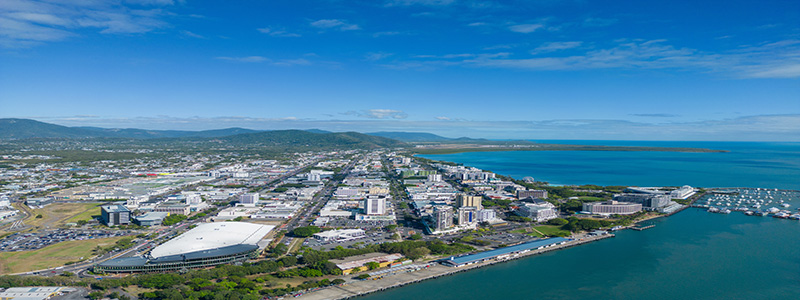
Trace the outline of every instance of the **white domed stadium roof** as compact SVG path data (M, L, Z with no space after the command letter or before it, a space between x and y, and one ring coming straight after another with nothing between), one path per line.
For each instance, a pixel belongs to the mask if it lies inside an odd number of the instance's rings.
M251 245L255 245L275 227L270 225L260 225L251 223L239 222L221 222L217 223L203 223L177 237L158 246L151 251L150 256L154 258L176 255L242 244Z

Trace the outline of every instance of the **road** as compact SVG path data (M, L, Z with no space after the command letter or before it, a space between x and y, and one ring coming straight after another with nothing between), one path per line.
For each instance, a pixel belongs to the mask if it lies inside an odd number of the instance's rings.
M316 194L312 199L313 205L304 207L297 215L297 217L288 221L284 227L288 232L297 227L309 226L311 222L309 219L315 215L327 201L335 188L337 187L341 180L329 180L321 191ZM360 157L357 156L352 158L350 162L341 171L342 178L346 178L352 168ZM322 201L324 197L327 197L326 201Z

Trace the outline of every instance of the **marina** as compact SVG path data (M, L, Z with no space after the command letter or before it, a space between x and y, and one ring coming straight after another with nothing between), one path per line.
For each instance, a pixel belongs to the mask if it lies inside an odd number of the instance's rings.
M703 197L694 203L694 207L706 209L709 213L729 214L735 211L740 212L748 216L771 216L774 218L785 219L800 220L800 210L791 208L800 205L800 191L790 190L755 188L728 188L714 190Z

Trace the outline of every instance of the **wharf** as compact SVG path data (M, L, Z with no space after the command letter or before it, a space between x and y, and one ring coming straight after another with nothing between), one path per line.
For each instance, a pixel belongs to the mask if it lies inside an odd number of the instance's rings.
M462 267L449 267L433 262L431 262L429 267L412 272L403 273L372 280L368 279L359 281L355 281L344 285L334 286L308 293L297 297L298 299L321 300L349 299L406 285L470 270L550 251L562 249L587 243L616 236L613 234L605 234L605 235L586 237L570 241L564 244L522 253L504 260L496 260L484 262Z
M655 225L646 225L648 226L634 227L632 229L637 231L641 231L655 227Z

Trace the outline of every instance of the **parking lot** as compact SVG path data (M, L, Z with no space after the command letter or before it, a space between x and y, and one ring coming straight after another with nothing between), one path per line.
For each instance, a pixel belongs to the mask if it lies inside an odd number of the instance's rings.
M323 227L336 228L358 228L367 231L383 229L386 226L396 224L396 221L360 221L351 219L344 217L331 217L329 221Z
M340 246L344 248L357 248L372 244L380 244L388 242L395 242L390 238L393 233L379 232L372 233L369 233L363 238L353 240L336 242L337 241L318 241L313 238L308 239L302 244L316 250L330 250Z
M15 251L26 251L39 249L59 242L68 241L94 239L106 238L123 236L135 234L135 232L127 230L70 230L57 229L53 230L48 230L37 233L14 233L0 240L0 252Z

